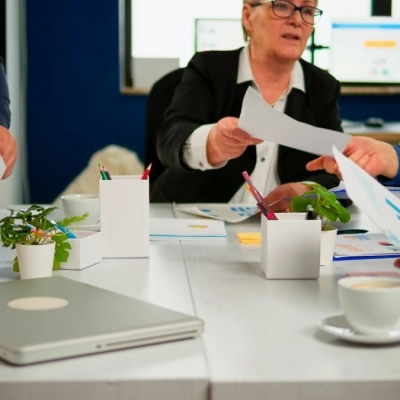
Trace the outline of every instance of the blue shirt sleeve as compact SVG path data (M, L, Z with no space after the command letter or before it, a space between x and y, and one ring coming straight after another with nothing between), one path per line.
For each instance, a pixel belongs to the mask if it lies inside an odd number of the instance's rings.
M395 177L389 180L386 178L382 176L378 176L378 181L384 185L385 186L400 186L400 146L396 145L393 145L394 148L396 152L398 160L399 160L399 168Z
M7 83L3 63L1 58L0 61L0 125L8 129L9 129L10 125L11 118L11 114L9 106L10 105L9 92Z

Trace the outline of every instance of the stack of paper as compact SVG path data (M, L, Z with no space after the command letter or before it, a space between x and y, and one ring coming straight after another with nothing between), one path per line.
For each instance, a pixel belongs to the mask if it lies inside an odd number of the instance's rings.
M337 235L336 240L334 254L334 261L343 260L360 259L400 257L400 248L395 246L391 241L389 241L386 235L382 233L369 234L353 234Z
M224 221L197 219L186 219L164 218L150 218L150 240L187 240L210 239L223 239L227 237L227 233L225 227Z

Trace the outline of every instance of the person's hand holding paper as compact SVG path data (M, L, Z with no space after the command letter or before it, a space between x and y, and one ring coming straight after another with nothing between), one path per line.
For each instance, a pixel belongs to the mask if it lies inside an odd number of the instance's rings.
M249 134L238 128L238 119L233 117L227 117L218 121L211 129L207 141L206 149L208 162L214 166L221 166L230 160L241 156L249 145L255 145L261 143L263 140L256 139L249 135Z
M344 149L343 154L347 156L360 167L364 169L366 172L375 177L381 175L391 179L395 177L399 169L399 160L394 146L381 141L366 137L353 137ZM308 163L306 167L310 171L314 171L324 169L328 172L336 174L341 179L341 174L336 160L331 156L322 156Z

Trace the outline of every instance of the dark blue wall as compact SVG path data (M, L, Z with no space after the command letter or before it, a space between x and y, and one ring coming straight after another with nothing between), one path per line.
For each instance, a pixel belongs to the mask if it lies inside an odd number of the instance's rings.
M43 0L27 0L28 91L27 98L27 127L28 167L31 202L51 202L86 165L93 152L110 144L117 144L133 150L143 159L144 145L144 115L147 97L121 95L119 87L118 0L71 0L65 1Z
M90 157L95 151L113 143L126 147L136 152L143 161L144 143L144 115L147 96L129 96L120 94L119 85L118 0L27 0L28 87L27 110L27 129L28 161L31 202L51 202L86 165ZM400 96L343 96L340 103L342 117L346 119L364 119L372 115L391 120L400 119Z

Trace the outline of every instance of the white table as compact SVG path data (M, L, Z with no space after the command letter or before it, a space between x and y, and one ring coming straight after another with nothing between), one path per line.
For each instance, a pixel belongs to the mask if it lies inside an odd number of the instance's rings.
M240 245L235 238L236 231L259 231L259 220L253 219L248 222L226 226L230 237L226 240L210 241L152 242L150 260L109 260L80 272L64 271L56 273L129 295L190 314L195 314L205 320L205 331L200 339L158 345L22 368L0 364L0 398L49 399L91 398L108 399L183 399L250 400L254 399L305 400L396 400L400 397L400 345L380 346L362 346L341 341L318 330L318 324L321 319L340 313L335 282L348 271L373 269L378 270L392 269L392 260L350 261L336 262L332 267L322 267L320 279L307 281L267 281L260 269L260 245ZM345 227L365 227L372 231L375 227L370 221L354 211L353 222ZM171 206L167 205L151 205L152 216L172 216ZM0 279L12 279L10 275L4 266L0 269Z
M116 399L165 400L207 399L209 381L202 339L200 338L150 346L22 367L14 367L0 360L0 400L18 399L31 400L111 400ZM195 309L179 242L158 242L151 243L149 259L135 259L107 260L81 271L55 271L54 274L74 279L182 312L194 315ZM0 280L18 279L18 275L11 270L11 262L13 255L8 249L0 248ZM171 216L170 206L164 212L155 210L154 216Z
M267 281L260 269L260 258L259 245L239 245L235 238L235 232L254 230L254 224L228 225L229 239L225 242L202 243L182 242L182 246L198 316L204 319L206 323L203 338L210 371L211 387L211 399L216 400L290 399L325 400L344 399L355 400L400 399L400 346L368 347L343 342L320 331L318 327L319 320L340 313L335 282L349 270L392 270L393 260L356 261L338 262L330 267L322 267L320 280L298 281ZM371 230L377 229L369 219L361 215L353 208L354 219L346 228L365 226Z

